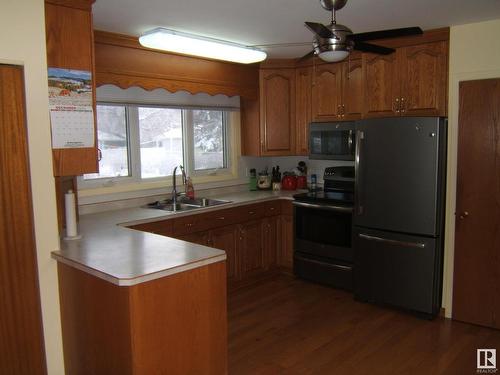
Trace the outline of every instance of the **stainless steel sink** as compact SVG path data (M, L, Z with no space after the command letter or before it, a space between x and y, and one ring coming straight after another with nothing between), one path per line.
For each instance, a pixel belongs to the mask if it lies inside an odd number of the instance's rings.
M170 212L179 212L202 208L209 207L229 203L232 201L221 200L206 198L201 198L191 199L184 197L179 197L178 202L174 205L171 200L157 201L142 207L149 208L158 209Z
M222 204L231 203L231 201L222 200L206 198L197 198L193 199L185 198L181 198L181 203L200 207L209 207L218 205Z

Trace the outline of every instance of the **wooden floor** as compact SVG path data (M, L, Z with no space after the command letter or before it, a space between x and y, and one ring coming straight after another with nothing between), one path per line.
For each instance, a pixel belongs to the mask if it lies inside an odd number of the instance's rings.
M480 327L440 318L433 321L423 320L403 312L354 301L352 294L296 279L291 276L279 275L270 279L231 293L228 300L229 322L229 375L260 374L453 374L476 374L476 348L495 348L500 351L500 331Z

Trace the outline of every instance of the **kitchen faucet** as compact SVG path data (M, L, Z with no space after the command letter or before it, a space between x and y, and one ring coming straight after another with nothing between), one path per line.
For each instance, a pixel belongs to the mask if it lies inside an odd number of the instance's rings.
M178 194L176 184L176 171L179 167L182 173L182 181L184 186L186 183L186 175L184 169L185 168L181 165L174 167L172 177L173 188L172 189L172 205L175 211L177 208L177 200Z

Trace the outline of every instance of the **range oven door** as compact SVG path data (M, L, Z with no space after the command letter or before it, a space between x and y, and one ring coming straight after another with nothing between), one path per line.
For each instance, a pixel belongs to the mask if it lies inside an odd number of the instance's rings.
M310 255L314 257L319 257L333 262L338 261L346 263L352 263L353 257L351 245L352 217L352 207L341 207L327 205L323 205L294 201L294 243L295 253L299 252L303 255Z

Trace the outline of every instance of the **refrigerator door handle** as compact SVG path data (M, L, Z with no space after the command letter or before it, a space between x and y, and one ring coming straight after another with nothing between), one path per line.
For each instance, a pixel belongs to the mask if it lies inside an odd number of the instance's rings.
M355 193L356 215L363 215L363 207L361 199L360 189L361 177L360 178L361 172L360 158L361 154L361 142L364 138L364 132L357 129L356 134L356 138L355 161Z
M381 242L399 246L408 247L421 248L425 248L425 243L421 243L409 242L395 240L374 236L364 234L360 233L359 237L366 240L373 241Z

